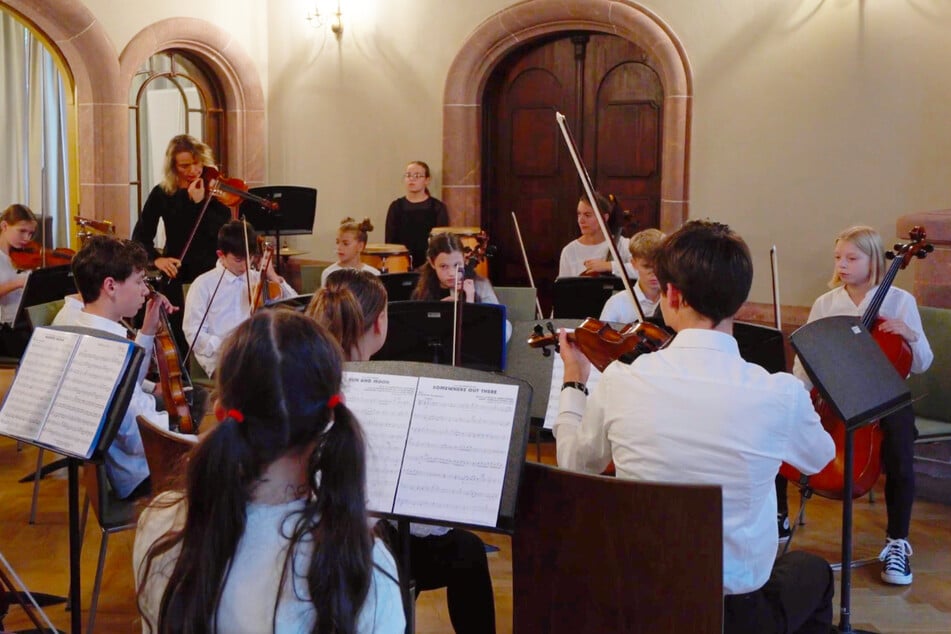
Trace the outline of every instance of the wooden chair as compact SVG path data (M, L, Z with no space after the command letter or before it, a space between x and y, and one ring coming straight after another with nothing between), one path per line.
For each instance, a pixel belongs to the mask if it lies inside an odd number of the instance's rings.
M574 634L616 632L719 634L722 630L722 509L720 487L649 483L581 474L536 463L524 464L513 541L513 610L515 634Z
M142 416L137 416L137 421L151 475L152 490L153 494L167 490L179 473L187 454L197 443L197 437L193 440L180 434L175 434L161 429Z

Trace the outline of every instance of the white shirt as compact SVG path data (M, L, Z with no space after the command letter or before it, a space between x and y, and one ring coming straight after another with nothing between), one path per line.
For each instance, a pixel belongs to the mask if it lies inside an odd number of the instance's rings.
M0 322L9 324L13 324L17 313L23 292L22 287L7 293L0 298ZM0 284L11 281L19 275L28 275L29 272L22 272L18 273L8 253L0 250Z
M210 378L216 369L218 353L222 343L229 333L250 316L247 275L237 276L226 270L219 259L215 268L198 276L191 285L186 296L183 320L183 330L196 360ZM281 285L281 299L296 296L296 292L285 280ZM250 271L250 285L253 290L260 278L260 272ZM195 337L201 323L201 335Z
M157 412L155 398L143 389L139 389L134 392L115 438L105 456L106 473L113 488L120 498L125 498L149 475L149 471L144 449L135 416L141 415L157 426L167 431L169 427L167 412ZM71 326L82 326L116 335L125 338L126 330L120 323L70 307L66 304L54 320L54 325ZM152 353L154 337L140 332L134 342L146 351L146 359L139 370L138 383L141 388L150 365L148 361Z
M912 350L913 358L910 371L915 374L925 372L933 361L933 353L924 331L914 296L902 289L892 286L888 291L879 310L879 317L890 319L900 319L918 336L917 341L909 344ZM844 286L840 286L820 296L813 305L806 323L827 317L836 316L863 316L879 286L876 286L869 290L859 305L855 305ZM810 390L812 385L797 355L794 361L793 372Z
M609 247L606 241L593 245L584 245L576 238L564 247L561 253L558 277L576 277L581 275L585 270L584 262L591 259L602 260L608 260ZM618 241L617 246L619 254L624 264L629 279L637 279L637 274L632 265L628 238L621 237ZM621 272L620 264L612 261L612 273L619 276Z
M561 391L559 416L554 425L559 467L600 473L613 457L618 477L647 481L692 484L718 484L722 486L724 593L741 594L761 588L769 578L776 552L776 499L774 479L783 460L809 475L822 469L835 455L834 441L822 427L804 386L788 373L771 374L741 358L735 338L713 330L686 329L678 333L668 348L640 356L630 365L611 363L587 400L581 391L571 388Z
M325 286L327 277L333 272L345 268L357 268L355 267L342 267L338 261L325 268L321 275L321 287ZM361 263L359 270L370 273L374 275L380 275L380 271L366 263Z
M273 609L289 544L287 539L304 504L302 499L279 505L249 504L246 511L246 526L233 557L216 616L215 631L233 634L258 634L271 631L281 634L303 634L311 631L315 616L305 576L312 554L311 542L300 543L294 555L294 565L298 575L288 575L282 590L275 623L273 623ZM394 560L381 541L376 539L373 550L373 567L369 592L358 617L358 633L402 634L406 628ZM137 584L144 572L145 557L150 546L169 529L184 526L186 504L179 502L167 507L149 506L140 516L134 545L133 562ZM153 560L149 581L140 597L139 607L154 625L167 581L181 550L180 545ZM156 498L156 502L168 503L180 494L167 491ZM143 632L149 631L143 618Z
M604 305L600 317L601 321L621 323L627 324L642 320L637 312L629 293L625 289L611 296ZM645 317L648 318L653 316L659 304L660 294L655 302L650 300L643 291L638 283L634 283L633 289Z

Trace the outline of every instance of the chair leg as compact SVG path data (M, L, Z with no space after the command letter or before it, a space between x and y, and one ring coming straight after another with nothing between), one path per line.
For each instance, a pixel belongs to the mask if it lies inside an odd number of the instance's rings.
M805 509L809 496L802 496L800 503L800 507L795 520L790 523L790 535L783 548L781 555L785 555L788 551L798 527L805 524L804 519Z
M29 520L29 524L31 525L35 524L36 515L38 503L38 499L44 455L44 449L40 448L38 452L37 459L36 469L34 473L34 481L31 506Z
M104 530L102 534L97 568L89 612L89 617L86 630L87 634L92 634L94 626L97 607L106 555L107 550L109 533Z

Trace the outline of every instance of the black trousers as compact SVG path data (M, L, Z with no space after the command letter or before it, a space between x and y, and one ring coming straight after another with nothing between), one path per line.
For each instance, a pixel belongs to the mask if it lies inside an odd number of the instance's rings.
M412 537L410 543L411 572L416 583L416 592L446 587L449 616L456 634L495 634L494 598L484 543L477 535L462 529L453 529L443 536Z
M770 578L760 590L740 595L728 595L724 597L724 634L830 634L832 621L832 603L834 592L833 574L828 562L817 556L799 550L776 559Z
M904 539L908 537L915 491L914 454L914 443L918 434L915 424L915 416L911 406L907 406L881 419L880 424L883 434L881 453L882 466L886 476L885 487L885 496L887 515L887 535L894 539ZM788 512L787 481L780 475L776 475L777 511L784 514Z

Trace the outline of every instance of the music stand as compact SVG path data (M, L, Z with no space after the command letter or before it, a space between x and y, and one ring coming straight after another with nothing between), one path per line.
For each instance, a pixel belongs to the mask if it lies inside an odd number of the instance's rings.
M736 321L733 326L733 336L737 341L740 355L746 361L761 366L770 373L786 371L786 362L785 345L782 332L776 328L745 322Z
M453 333L453 303L444 301L399 301L388 303L388 335L383 347L373 356L373 360L415 361L447 364L451 364ZM500 372L505 366L505 306L497 304L484 304L466 303L463 313L462 367Z
M289 298L281 299L266 303L264 307L275 309L290 309L296 312L304 312L313 297L313 294L307 294L303 295L299 295Z
M420 274L416 272L402 272L400 273L390 273L378 275L380 280L386 289L389 302L402 301L406 301L410 300L411 295L419 280Z
M553 317L558 319L569 318L599 317L606 301L615 293L623 289L623 283L620 277L613 276L601 277L559 277L554 281L552 293L553 307Z
M3 346L11 357L19 358L23 354L33 329L27 308L62 299L67 295L77 292L70 266L66 265L39 268L32 271L27 278L11 330L4 328L3 337Z
M802 326L791 335L791 342L812 382L845 424L843 512L842 531L842 561L840 589L840 622L837 630L842 634L865 633L850 626L850 608L852 547L853 435L854 431L883 416L910 405L911 397L909 388L862 324L860 317L837 316L820 319Z
M312 235L316 212L317 189L306 187L285 185L283 186L269 186L250 188L248 193L277 202L280 207L273 212L250 200L243 200L239 211L257 232L264 235L275 235L275 251L279 252L281 247L280 240L281 235ZM276 266L277 273L281 274L281 262L279 257Z

